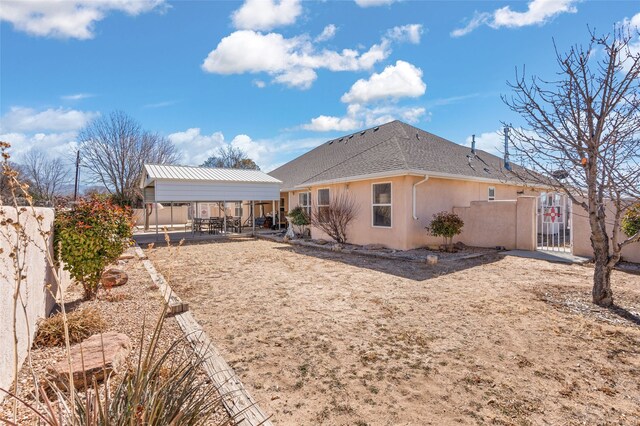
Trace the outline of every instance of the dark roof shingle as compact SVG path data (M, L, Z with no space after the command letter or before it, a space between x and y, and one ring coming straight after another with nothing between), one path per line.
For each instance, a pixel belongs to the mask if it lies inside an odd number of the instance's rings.
M506 181L523 182L516 174L525 175L528 171L512 163L514 173L504 169L503 160L499 157L480 150L476 150L476 157L471 156L470 148L447 140L397 120L386 124L331 140L274 170L270 174L283 182L283 189L289 190L302 185L359 177L364 175L414 171L438 173L463 177L492 179Z

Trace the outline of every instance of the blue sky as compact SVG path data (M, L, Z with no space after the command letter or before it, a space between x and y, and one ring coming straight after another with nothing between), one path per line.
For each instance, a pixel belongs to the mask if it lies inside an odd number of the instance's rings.
M552 39L562 52L572 44L588 42L587 25L603 33L625 19L640 25L639 1L585 1L563 0L506 1L405 1L371 0L314 2L255 0L242 2L139 0L71 0L35 2L4 0L0 6L0 139L13 142L15 159L32 147L63 156L73 151L78 131L91 119L117 109L127 112L146 128L169 137L181 151L181 163L198 165L221 145L230 143L243 149L267 171L299 155L325 140L397 118L463 145L476 133L481 147L492 151L501 142L497 132L501 121L520 123L500 100L500 95L510 93L505 81L513 79L515 67L525 65L528 72L552 79L556 70Z

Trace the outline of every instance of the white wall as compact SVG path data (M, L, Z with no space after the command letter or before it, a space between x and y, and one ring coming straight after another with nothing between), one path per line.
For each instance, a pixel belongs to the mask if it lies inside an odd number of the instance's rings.
M37 321L49 314L55 303L50 291L57 292L52 272L47 263L43 250L51 251L53 247L52 243L44 247L37 222L31 213L21 213L21 223L25 228L26 233L38 244L30 243L27 248L24 258L26 267L25 271L27 277L21 287L22 300L26 303L26 316L19 304L16 325L18 337L18 356L20 364L24 361L35 334ZM16 233L11 225L1 225L1 233L9 236L9 242L4 236L0 234L0 247L3 251L0 255L0 387L7 389L11 387L13 382L14 349L13 338L13 296L16 286L13 263L9 256L16 238ZM52 231L54 216L54 210L49 208L36 208L36 213L43 216L42 231ZM0 220L16 220L16 210L11 207L1 206ZM64 272L63 279L63 286L67 285L69 281L68 274ZM53 285L51 290L45 289L48 284ZM0 401L6 396L0 392Z

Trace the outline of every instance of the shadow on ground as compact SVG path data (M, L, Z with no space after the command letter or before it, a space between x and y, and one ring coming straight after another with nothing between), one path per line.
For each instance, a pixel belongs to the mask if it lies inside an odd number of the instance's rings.
M502 258L492 253L477 258L439 262L437 265L429 265L425 263L410 261L402 259L390 259L380 258L354 253L343 253L301 246L292 246L288 245L274 248L283 252L283 256L287 253L295 253L301 255L340 262L347 265L364 268L415 281L423 281L444 275L500 261Z

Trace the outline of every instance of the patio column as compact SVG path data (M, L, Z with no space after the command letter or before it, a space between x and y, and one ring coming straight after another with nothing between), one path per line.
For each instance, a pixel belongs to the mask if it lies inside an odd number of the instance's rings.
M272 200L272 228L275 229L275 222L276 216L275 218L276 213L275 208L276 208L276 204L275 200Z
M226 208L226 201L223 201L223 226L224 232L226 235L227 231Z
M277 204L278 222L277 229L280 230L280 224L281 220L280 215L281 211L280 204L280 200L278 200Z
M171 202L170 207L170 218L171 226L171 230L173 230L173 202Z
M256 237L255 236L255 217L254 202L252 199L251 204L251 211L252 229L252 236Z
M159 241L159 237L158 220L158 204L156 201L155 206L155 217L156 235L156 242Z

